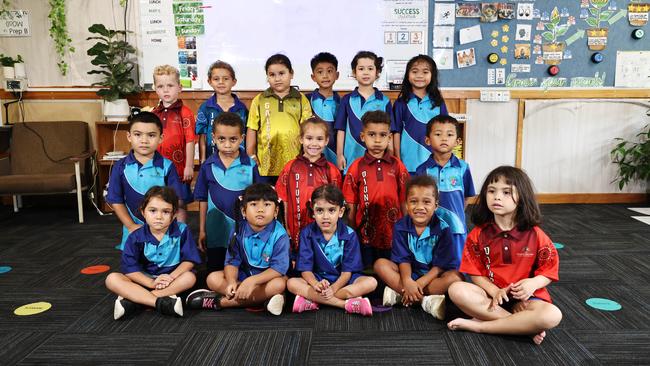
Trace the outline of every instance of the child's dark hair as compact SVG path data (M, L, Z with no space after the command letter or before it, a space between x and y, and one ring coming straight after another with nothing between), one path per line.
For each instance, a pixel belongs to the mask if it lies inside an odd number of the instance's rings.
M409 75L410 71L415 64L420 62L428 64L431 74L431 80L425 89L431 102L431 106L432 110L436 106L440 106L445 102L439 89L438 78L438 70L435 61L429 56L420 54L410 59L407 64L400 93L398 99L408 102L410 95L413 91L413 87L409 80Z
M290 72L291 73L293 73L293 70L292 65L290 60L286 55L282 54L274 54L267 59L265 65L265 72L268 72L268 70L271 65L280 64L286 66Z
M325 136L329 137L330 135L330 124L326 122L320 118L316 116L312 116L304 121L300 126L300 136L303 137L306 129L309 125L314 125L321 128L325 131Z
M428 121L426 128L426 136L429 136L432 130L435 123L446 124L450 124L454 125L455 129L456 129L457 137L461 138L461 126L460 122L452 116L446 115L437 115Z
M423 175L419 176L416 176L410 179L406 184L406 188L405 190L407 199L412 188L416 187L427 188L429 187L433 189L434 198L437 202L439 198L439 193L437 185L435 180L431 176L427 175Z
M382 111L368 111L362 116L361 121L363 126L366 127L368 123L373 123L386 124L390 126L390 116L386 112Z
M217 60L211 64L208 70L207 76L209 81L211 78L212 74L211 74L214 69L224 69L228 71L230 73L233 80L236 80L235 72L233 68L229 63L219 60Z
M340 207L346 207L343 193L338 187L332 184L327 184L319 187L314 190L311 196L310 200L307 204L310 216L314 216L313 205L316 200L322 199L333 205Z
M516 187L518 197L518 201L515 202L517 206L514 217L518 230L529 230L541 223L541 213L537 202L535 196L533 185L530 179L523 170L510 166L500 166L489 173L484 182L479 195L478 201L473 209L471 218L473 223L477 226L494 221L494 215L489 209L486 198L488 187L491 184L497 182L500 178L504 178L507 184L512 187Z
M336 57L332 54L328 52L320 52L313 57L310 62L311 68L313 72L319 63L328 63L332 64L335 68L336 69L338 69L338 61Z
M240 129L240 135L245 133L244 127L244 123L241 118L239 114L232 112L223 112L216 117L213 122L213 133L215 133L217 125L222 125L226 126L237 127Z
M170 187L164 186L154 186L149 188L145 194L139 207L140 211L143 212L150 201L154 198L158 198L172 205L173 213L177 213L179 199L174 189Z
M354 57L352 60L351 65L353 71L353 73L356 68L359 59L362 58L368 58L373 60L377 73L381 73L383 66L383 58L378 56L373 52L369 51L359 51Z
M154 123L158 128L162 135L163 127L162 123L157 115L151 112L141 112L131 115L128 119L128 128L130 132L135 123Z

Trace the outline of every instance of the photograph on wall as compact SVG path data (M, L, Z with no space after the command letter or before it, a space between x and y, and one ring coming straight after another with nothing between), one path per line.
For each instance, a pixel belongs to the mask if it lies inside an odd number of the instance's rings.
M463 18L477 18L481 17L481 4L477 3L472 3L462 2L456 4L456 17Z
M515 18L516 8L516 4L514 3L499 3L497 4L498 10L498 18L501 19L513 19Z
M456 52L456 56L458 68L464 68L476 65L475 49L473 48L466 49L460 50Z
M496 22L498 19L497 8L497 4L495 3L482 3L481 6L481 12L480 21L489 23L492 22Z
M515 44L515 55L514 53L515 59L530 59L531 55L531 45L529 44Z

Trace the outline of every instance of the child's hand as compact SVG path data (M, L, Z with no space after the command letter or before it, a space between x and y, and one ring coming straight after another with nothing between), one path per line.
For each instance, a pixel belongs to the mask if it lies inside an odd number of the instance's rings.
M511 286L511 294L513 298L521 301L528 300L533 294L537 288L536 287L533 279L529 278L520 280Z
M167 274L162 274L155 278L154 282L154 286L156 290L161 290L169 286L174 279L171 275Z
M206 236L207 238L206 232L202 231L200 231L197 243L199 245L197 245L199 250L204 253L206 252Z
M251 281L248 280L251 278L249 278L240 283L235 293L235 298L238 300L248 300L250 297L255 287L255 284Z
M322 291L321 294L322 297L327 300L331 299L334 295L333 289L330 287L328 287Z
M507 286L507 287L499 289L493 297L489 308L490 310L494 310L496 309L498 305L502 305L505 302L509 301L509 299L507 295L510 290L512 286L512 284L511 284Z
M423 290L421 286L415 281L412 279L404 283L404 288L403 299L402 301L404 306L408 306L415 302L421 301L423 294Z
M314 285L313 288L316 292L321 293L328 288L330 284L328 283L330 282L325 279L322 280Z
M229 284L228 284L226 288L226 293L225 295L227 299L232 300L234 297L239 286L239 283L237 282Z
M345 170L347 163L345 158L344 155L337 155L337 166L339 170Z
M187 166L184 168L183 175L183 181L186 182L191 182L194 174L193 166Z
M142 226L143 225L135 224L134 222L134 224L126 226L127 229L129 233L131 233L133 232Z

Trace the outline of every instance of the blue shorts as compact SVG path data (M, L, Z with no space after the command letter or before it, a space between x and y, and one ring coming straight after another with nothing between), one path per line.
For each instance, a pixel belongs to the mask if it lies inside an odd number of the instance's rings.
M182 200L185 205L186 205L194 201L193 195L192 195L190 183L182 183L181 186L181 190L182 190L180 199Z
M514 306L520 302L520 300L518 300L514 299L509 296L510 301L505 302L502 304L500 306L507 311L512 313L513 311ZM541 301L545 301L543 299L536 297L531 296L528 300L531 301L537 300Z
M335 282L338 278L333 278L333 276L322 276L316 273L314 273L314 275L318 281L320 281L324 279L327 279L330 283L331 284ZM361 273L353 272L350 279L346 285L346 286L349 285L353 284L355 280L364 275Z

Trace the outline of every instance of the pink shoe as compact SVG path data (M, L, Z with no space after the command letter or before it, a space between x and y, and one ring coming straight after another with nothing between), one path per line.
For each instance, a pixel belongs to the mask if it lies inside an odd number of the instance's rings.
M372 316L372 307L368 298L355 297L357 298L352 298L347 300L345 304L345 309L347 313L354 314L359 314L365 316Z
M298 295L296 295L292 310L295 313L301 313L305 311L319 310L319 306L318 303L314 302L303 297Z

